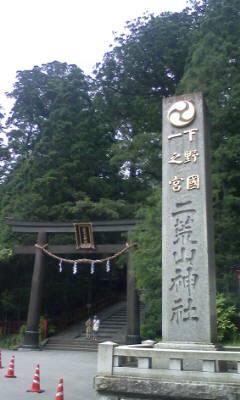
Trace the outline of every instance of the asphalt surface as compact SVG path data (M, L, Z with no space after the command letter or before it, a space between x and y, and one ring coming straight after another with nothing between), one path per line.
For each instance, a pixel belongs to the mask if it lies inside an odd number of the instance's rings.
M97 353L93 352L55 351L16 351L2 350L2 364L4 368L0 370L0 400L48 400L55 399L58 384L60 378L64 378L64 400L95 400L95 392L93 386L93 379L96 373L97 363ZM30 393L26 391L31 389L36 366L38 363L40 366L40 388L45 391L42 393ZM15 355L15 372L16 378L5 378L4 376L7 372L12 355Z

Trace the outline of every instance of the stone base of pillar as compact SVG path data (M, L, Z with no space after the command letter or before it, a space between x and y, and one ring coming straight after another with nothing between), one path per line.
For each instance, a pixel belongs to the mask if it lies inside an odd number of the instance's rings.
M154 348L163 349L189 350L196 351L217 351L222 349L221 345L204 343L200 343L170 342L159 342L154 345ZM202 367L202 362L198 360L199 361L191 360L187 360L183 359L183 366L184 370L201 371ZM166 368L166 365L168 365L169 361L167 358L162 357L159 361L158 368ZM223 361L219 361L217 364L217 370L222 372L226 371L226 363Z
M221 350L222 346L218 344L210 343L204 343L184 342L174 342L168 341L170 342L166 342L162 341L164 342L159 342L154 345L155 348L164 349L169 349L186 350L190 350L197 351L195 350L210 351L214 351Z
M138 335L127 335L126 338L126 343L127 345L140 344L141 342L141 337Z
M203 372L201 378L199 374L195 374L195 380L192 374L189 380L189 372L186 371L186 378L181 377L179 371L170 371L171 375L166 376L162 376L160 371L158 378L148 377L147 373L137 377L131 376L95 376L95 388L97 392L97 400L142 400L146 399L153 400L164 400L168 399L175 400L199 400L216 399L220 400L233 399L240 399L240 386L237 382L237 373L234 383L229 377L230 373L222 374L226 377L215 379L213 373L205 373L212 376L207 376Z
M21 347L25 349L30 349L34 350L39 349L39 332L37 331L26 331L24 337L23 343Z

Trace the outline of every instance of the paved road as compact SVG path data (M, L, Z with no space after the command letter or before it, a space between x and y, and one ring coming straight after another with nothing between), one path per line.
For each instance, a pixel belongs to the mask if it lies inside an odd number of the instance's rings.
M83 352L59 351L14 351L2 350L2 363L5 369L0 369L0 399L5 400L36 400L36 398L40 400L55 400L56 390L59 380L62 376L64 380L64 400L95 400L95 393L93 387L93 378L96 373L97 353ZM37 364L40 364L40 379L41 389L46 391L40 394L34 393L27 393L26 391L31 388L34 373ZM6 373L12 355L15 355L15 371L16 379L8 379L4 377Z

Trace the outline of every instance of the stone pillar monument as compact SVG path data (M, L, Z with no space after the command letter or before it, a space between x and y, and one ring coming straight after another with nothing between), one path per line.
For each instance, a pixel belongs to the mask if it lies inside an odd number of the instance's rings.
M238 376L240 372L240 351L222 351L215 345L216 335L215 274L213 244L213 226L211 206L211 190L209 180L209 147L204 104L201 92L187 95L164 99L163 106L163 216L162 220L163 232L163 258L162 323L163 341L153 346L146 343L142 346L116 346L110 342L99 345L99 368L95 383L99 400L135 399L166 400L240 399L240 382ZM128 360L134 356L137 361L137 366L129 365ZM235 360L237 367L234 372L227 367Z
M209 160L209 140L204 102L201 92L177 97L165 98L163 102L163 131L162 135L163 149L163 178L162 259L162 323L163 341L161 346L172 347L181 344L180 348L211 348L216 339L215 270L213 244L213 227L211 199Z

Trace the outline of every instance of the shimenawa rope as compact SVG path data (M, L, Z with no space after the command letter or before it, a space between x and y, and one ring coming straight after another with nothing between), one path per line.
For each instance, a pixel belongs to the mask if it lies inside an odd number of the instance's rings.
M126 246L118 252L113 255L112 256L101 259L95 259L97 260L85 258L79 259L72 260L74 259L68 259L60 257L54 254L45 248L49 245L47 244L46 244L42 246L38 244L35 244L35 247L42 250L44 253L51 257L60 261L61 262L63 262L71 264L79 264L83 263L92 264L92 263L97 264L104 263L104 262L112 260L123 254L127 251L136 246L136 243L130 244L126 243Z

